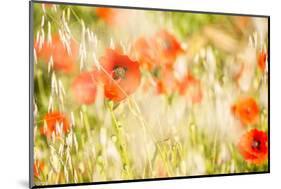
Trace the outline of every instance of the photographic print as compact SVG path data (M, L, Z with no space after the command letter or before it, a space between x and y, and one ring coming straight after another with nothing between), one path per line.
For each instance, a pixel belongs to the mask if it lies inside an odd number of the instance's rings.
M265 173L269 172L269 16L242 15L154 9L32 1L30 8L30 60L30 85L31 89L30 112L31 116L30 131L31 154L30 161L31 187L56 186L154 180L226 175Z

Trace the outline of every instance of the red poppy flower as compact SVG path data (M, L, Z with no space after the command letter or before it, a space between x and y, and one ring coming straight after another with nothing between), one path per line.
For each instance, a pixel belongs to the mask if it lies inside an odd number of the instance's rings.
M99 17L109 25L112 26L121 25L119 24L124 24L128 17L127 18L128 11L121 9L115 8L111 8L99 7L101 8L96 8L96 13L98 17Z
M100 59L100 63L102 67L101 78L104 84L104 88L105 96L109 99L115 101L120 101L124 99L129 95L133 93L137 88L139 86L141 77L138 63L131 60L128 56L120 54L115 50L107 49L105 55Z
M53 132L54 132L56 136L59 136L61 134L56 131L57 130L56 127L62 125L62 132L66 133L70 131L70 125L69 121L66 116L63 113L59 112L54 111L56 112L51 112L46 114L43 120L47 127L46 127L43 125L42 125L40 130L41 134L47 136L45 137L50 138Z
M187 74L180 83L179 86L179 91L180 95L186 95L191 102L195 103L199 103L202 101L203 95L200 80L196 79L195 77L190 74Z
M154 49L147 39L143 37L140 38L135 41L134 46L134 50L136 53L137 58L142 67L146 68L144 69L152 70L156 63L157 65L158 63L158 61L156 61L157 56L156 53L156 49Z
M181 48L180 44L174 36L165 30L160 30L160 31L154 34L153 37L149 38L141 37L134 42L134 50L136 54L137 58L142 66L147 69L151 71L152 71L156 68L154 67L162 66L168 64L173 64L176 58L179 54L183 52L182 48Z
M71 89L74 96L76 100L79 104L84 104L89 105L95 102L97 90L97 72L82 72L84 73L79 73L81 74L77 76L72 83Z
M160 31L156 33L153 37L153 41L154 47L158 52L158 58L162 59L161 60L161 62L173 62L179 54L183 52L183 49L182 49L180 44L174 36L167 31L165 30L160 30Z
M51 56L53 57L54 67L55 70L61 71L67 73L74 71L75 67L75 63L77 59L78 55L78 44L72 39L69 44L71 51L72 52L68 52L66 47L65 46L61 41L59 35L54 35L52 38L52 42L50 43L47 41L44 42L42 48L39 48L39 44L35 42L34 46L36 50L38 58L43 60L45 63L49 63Z
M258 120L259 116L259 108L254 98L250 97L246 97L239 99L232 107L232 111L237 118L245 125L255 124Z
M258 56L258 65L259 69L263 72L265 71L266 65L267 53L265 51L261 51Z
M34 162L33 169L34 173L34 177L35 177L39 178L41 173L43 172L45 164L44 163L44 162L37 160Z
M166 67L159 68L155 70L155 74L157 86L157 92L160 94L165 94L169 95L176 91L178 86L178 81L175 76L173 72L173 68L170 66L164 66Z
M241 154L247 162L255 164L262 164L267 159L268 155L268 138L266 133L262 131L256 130L258 129L254 129L244 134L241 138L238 144L238 149Z

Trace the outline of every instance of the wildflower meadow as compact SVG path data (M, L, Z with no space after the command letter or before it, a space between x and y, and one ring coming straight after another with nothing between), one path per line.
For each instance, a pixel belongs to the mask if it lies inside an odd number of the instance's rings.
M263 17L155 10L146 10L111 7L100 7L65 4L57 4L33 2L32 11L33 27L33 84L34 88L33 101L33 171L34 185L49 185L131 180L243 173L253 173L268 172L269 142L269 96L268 18Z

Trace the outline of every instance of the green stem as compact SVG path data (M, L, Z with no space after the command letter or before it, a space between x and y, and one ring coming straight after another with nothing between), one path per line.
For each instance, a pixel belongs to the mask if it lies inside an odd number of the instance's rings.
M123 169L124 169L126 174L129 179L133 178L132 173L131 164L130 162L128 153L126 147L126 142L125 142L122 130L122 128L120 128L120 123L118 123L118 121L114 113L113 106L112 104L108 103L108 108L110 112L113 122L114 130L116 134L117 139L116 142L117 148L119 151L121 155Z

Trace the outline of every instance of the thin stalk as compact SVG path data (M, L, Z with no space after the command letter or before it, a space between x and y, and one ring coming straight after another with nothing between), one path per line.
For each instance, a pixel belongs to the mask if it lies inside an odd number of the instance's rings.
M119 151L121 155L123 169L124 169L128 178L133 178L132 170L131 168L131 164L129 158L128 152L127 152L125 143L124 139L124 135L122 131L119 126L121 124L119 124L117 119L115 115L113 110L113 106L108 103L108 108L110 112L113 122L113 124L115 132L117 138L116 143Z

